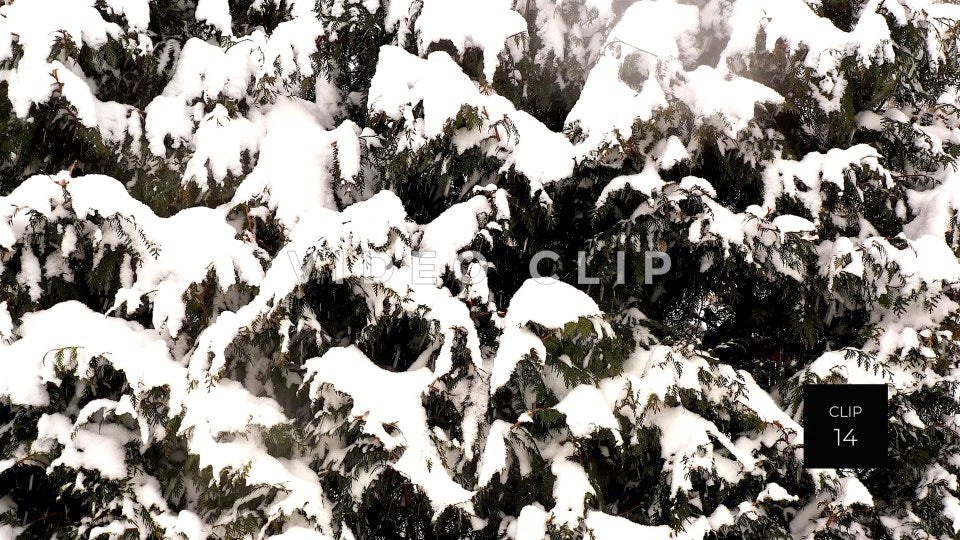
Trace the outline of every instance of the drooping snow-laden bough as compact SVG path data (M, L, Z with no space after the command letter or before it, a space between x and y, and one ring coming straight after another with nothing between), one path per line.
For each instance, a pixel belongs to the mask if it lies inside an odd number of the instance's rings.
M960 171L960 5L950 0L0 0L0 537L71 538L745 538L952 538L960 534L960 314ZM803 384L885 383L889 390L889 467L861 470L803 468ZM544 250L555 254L547 281L530 278L529 261ZM671 269L647 284L649 251L668 253ZM390 270L376 280L363 272L370 260ZM578 257L595 280L578 281Z

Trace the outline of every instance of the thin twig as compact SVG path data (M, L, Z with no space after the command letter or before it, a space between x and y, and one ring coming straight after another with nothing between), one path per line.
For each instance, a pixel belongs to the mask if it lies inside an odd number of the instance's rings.
M613 43L619 43L633 48L639 51L650 55L655 57L659 59L660 57L654 53L626 42L619 38L615 38Z

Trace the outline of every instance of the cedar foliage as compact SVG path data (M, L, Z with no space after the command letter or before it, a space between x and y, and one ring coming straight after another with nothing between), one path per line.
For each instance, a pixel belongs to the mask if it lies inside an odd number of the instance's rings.
M960 535L959 321L960 4L929 0L795 0L479 1L261 0L0 0L0 369L10 375L0 382L0 536L35 538L514 538L928 538ZM802 385L817 382L874 382L890 386L890 466L866 470L805 470L802 461ZM530 260L547 249L558 257L540 268L560 281L539 289L530 279ZM671 270L646 284L649 251L669 253ZM439 253L427 285L412 282L416 266L431 249ZM372 256L394 273L379 282L363 273ZM578 283L578 256L598 284ZM468 252L484 257L478 266L453 257ZM463 275L482 266L486 279L477 284Z

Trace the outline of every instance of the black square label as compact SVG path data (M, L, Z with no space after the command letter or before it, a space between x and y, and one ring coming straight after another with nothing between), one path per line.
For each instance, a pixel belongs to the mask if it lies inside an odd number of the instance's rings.
M887 386L882 384L816 384L804 386L804 410L803 417L804 439L804 464L806 468L861 468L880 467L886 465L888 420L887 405Z

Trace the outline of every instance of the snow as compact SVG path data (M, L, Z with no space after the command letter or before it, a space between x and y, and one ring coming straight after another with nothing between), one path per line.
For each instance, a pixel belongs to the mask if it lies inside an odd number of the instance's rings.
M131 312L140 305L142 297L152 292L153 321L156 328L166 327L173 337L178 333L186 314L182 296L191 285L202 282L212 268L220 288L225 289L237 283L259 284L263 274L259 261L244 243L234 238L236 231L226 223L224 211L204 208L188 208L169 218L160 218L145 205L130 197L123 185L111 177L95 175L74 178L42 176L29 177L7 197L0 197L0 217L7 217L8 222L0 222L0 246L10 249L25 233L30 219L22 209L29 208L49 218L66 216L66 206L81 220L96 216L117 219L118 228L113 229L105 225L93 240L99 249L122 246L121 232L130 239L129 248L139 255L135 281L118 292L115 307L126 305ZM24 252L29 263L21 273L20 280L38 294L37 285L41 276L35 256L26 247Z
M178 97L188 103L200 97L212 99L222 96L237 100L244 99L249 84L258 83L279 92L283 90L284 79L296 73L306 77L314 74L314 67L309 57L318 51L316 40L323 32L322 25L312 13L306 12L293 19L280 23L268 37L260 28L249 35L232 39L228 47L223 48L193 37L184 44L171 79L163 91L162 97ZM231 35L229 15L221 12L227 0L202 0L197 11L198 18L211 17L208 21L226 34Z
M335 280L344 280L352 276L363 276L363 269L345 264L346 256L364 246L385 246L385 252L394 255L402 255L404 245L398 237L391 241L391 231L406 229L405 213L399 200L392 192L382 191L368 200L349 206L341 213L322 208L300 215L293 215L296 224L290 232L290 241L277 252L290 256L275 259L265 273L255 297L237 310L220 313L214 322L203 331L197 341L197 347L190 360L191 369L198 377L208 370L219 372L226 363L226 349L243 329L252 327L260 318L268 315L279 307L278 302L292 293L303 277L296 272L307 265L307 272L315 267L329 267ZM313 250L324 246L338 250L341 256L335 261L312 257Z
M698 190L704 194L714 199L716 198L717 194L713 186L706 180L702 178L692 176L688 176L683 178L679 184L679 188L689 191Z
M825 183L833 184L842 191L847 173L852 167L861 167L885 175L889 174L879 164L880 156L874 148L863 143L846 149L833 148L826 153L811 152L798 161L777 158L764 169L764 210L773 208L775 199L788 194L800 200L813 216L815 221L819 220L822 203L821 186ZM797 187L800 183L807 188L802 191Z
M166 155L165 137L171 137L171 148L179 148L191 139L194 127L190 110L183 98L176 96L156 96L145 109L146 114L144 128L150 150L154 155L162 156Z
M578 321L581 317L594 318L601 316L602 312L593 299L583 292L568 284L561 282L546 283L535 279L526 279L511 299L504 322L508 325L523 325L530 321L549 328L559 329L569 323ZM603 332L598 322L595 327L601 336Z
M126 20L128 28L133 31L142 31L146 29L149 22L149 0L105 0L106 5L117 14L122 14Z
M782 215L773 219L772 223L774 227L778 229L781 234L808 232L816 230L814 224L807 219L792 215Z
M270 536L270 540L331 540L333 538L313 529L302 527L292 527L281 533Z
M266 514L272 518L299 512L321 525L328 524L331 516L330 505L324 496L319 476L302 461L277 458L271 455L263 445L261 430L286 422L278 404L267 398L259 398L252 395L238 383L222 379L218 384L209 389L201 386L193 389L188 398L187 414L178 434L185 436L190 453L197 456L200 469L210 468L214 482L219 483L222 471L229 470L240 473L242 482L251 487L281 485L285 488L274 498L263 503ZM239 431L240 437L223 437L225 433Z
M793 501L798 500L797 496L789 494L783 487L776 483L768 483L766 487L760 493L757 497L757 501L763 501L767 500L776 501Z
M632 175L625 175L619 176L611 180L603 189L595 204L598 208L602 206L606 203L610 196L619 191L629 189L639 192L651 198L654 194L662 189L665 183L659 174L656 167L649 163L644 168L642 172Z
M689 160L691 156L681 140L676 135L672 135L664 141L660 141L654 151L654 154L658 156L658 165L661 170L669 170L679 163Z
M491 394L508 382L518 363L532 350L542 363L546 357L546 352L541 340L524 326L530 321L548 328L560 329L569 323L576 322L582 317L592 320L595 332L601 337L609 329L600 318L602 314L598 306L589 296L570 285L562 282L547 283L536 279L529 279L524 282L511 299L504 321L505 328L494 360L490 380L490 390Z
M674 89L674 95L685 103L700 122L716 117L720 120L717 124L729 137L734 138L742 131L753 118L756 105L760 103L782 104L784 100L777 92L757 82L741 77L728 78L721 70L702 65L693 70L684 74L685 82Z
M668 0L632 3L607 37L600 57L590 71L579 99L565 121L567 129L581 129L584 137L577 145L577 155L602 157L606 148L619 145L631 136L635 122L650 122L656 110L665 109L674 100L684 104L693 115L695 127L709 123L731 138L737 138L753 119L757 104L783 104L782 96L760 83L729 73L722 61L715 67L701 65L689 72L684 65L699 54L697 37L702 25L697 7ZM653 154L659 154L660 168L668 169L687 155L682 140L671 134ZM621 75L626 68L637 73L638 81L629 82Z
M232 202L233 206L257 201L273 212L275 218L290 232L304 215L317 209L334 208L333 189L333 161L335 149L346 148L356 145L360 129L348 120L332 131L323 112L317 105L298 99L281 99L254 122L262 125L265 134L259 147L260 152L257 164L236 190ZM345 153L339 156L341 171L357 171L360 156Z
M8 344L14 338L14 328L11 316L8 310L7 301L0 302L0 343L4 343Z
M556 504L550 512L552 520L555 524L572 528L584 517L585 508L585 496L596 493L589 478L581 465L569 459L574 452L573 445L566 444L559 448L553 457L550 469L555 478L553 489L553 496Z
M311 398L319 398L322 384L328 384L351 397L353 401L352 416L363 418L363 430L377 438L386 450L404 447L402 455L392 466L425 491L436 513L451 505L469 505L472 494L454 481L441 465L441 459L430 439L425 412L421 404L421 397L434 378L433 373L426 368L400 373L385 371L374 364L357 347L333 348L323 356L306 362ZM396 431L396 436L387 431L388 426ZM386 394L393 397L388 401L382 399Z
M641 538L655 540L700 540L713 528L705 517L689 518L684 522L680 531L674 531L670 526L664 525L654 526L640 525L622 517L591 510L588 514L585 524L597 540L613 540L625 538Z
M0 246L10 250L26 238L30 222L28 209L53 220L64 219L71 214L82 220L97 217L116 220L102 222L97 228L84 233L102 257L102 250L124 248L137 255L133 279L117 292L114 309L125 305L131 312L141 305L143 297L150 294L154 327L167 329L172 336L177 336L186 315L183 295L191 286L202 282L212 269L219 287L226 289L238 283L257 285L264 275L260 262L245 243L235 238L236 230L225 222L226 211L206 208L188 208L168 218L160 218L144 204L132 198L121 183L110 177L95 175L70 178L64 173L57 176L37 175L26 180L7 196L0 198ZM20 245L24 261L18 279L36 298L40 293L39 282L45 276L31 245ZM65 234L61 248L66 258L76 247L75 233Z
M123 446L130 438L129 431L119 426L112 424L98 426L96 430L84 428L75 429L72 421L63 414L42 415L37 424L38 432L37 443L51 438L63 446L59 456L49 464L49 469L64 466L78 469L82 468L98 472L106 478L121 479L126 476L125 451Z
M156 331L145 330L138 324L96 313L78 302L72 301L58 304L47 310L25 314L17 332L21 338L8 345L0 344L0 368L6 375L0 382L0 396L8 397L13 404L43 406L49 402L46 387L47 381L58 385L61 381L56 374L55 355L59 350L64 350L65 368L81 376L86 373L90 363L95 357L103 357L126 376L128 382L137 395L155 387L168 386L171 393L171 405L176 408L182 403L186 382L185 369L173 360L166 344ZM57 328L57 333L50 333L48 328ZM76 361L70 360L75 355Z
M711 422L681 407L668 407L652 416L650 423L660 429L661 456L666 462L664 469L671 472L670 481L671 495L676 495L678 491L691 489L692 485L687 470L693 468L713 468L715 461L713 454L714 445L711 436L721 443L737 461L735 466L745 472L753 471L757 460L739 448Z
M899 389L909 388L912 384L912 375L907 371L899 369L894 370L886 369L880 369L881 364L872 365L868 364L864 365L848 361L845 351L828 351L823 354L806 368L807 372L814 374L822 379L832 375L841 375L848 384L890 384Z
M638 348L625 363L623 375L602 380L597 386L607 404L618 403L630 391L633 402L641 404L664 402L667 394L678 388L699 393L712 402L721 403L728 399L740 402L765 422L787 433L802 434L802 428L774 402L767 392L760 388L746 372L737 372L726 365L712 366L702 358L684 358L666 346L658 345L648 349ZM726 437L716 425L700 416L681 407L662 406L657 410L643 414L641 410L629 414L637 415L636 421L660 430L661 457L665 460L664 468L673 494L691 487L689 473L692 469L702 468L722 474L728 482L737 482L744 474L755 470L757 461L746 448ZM699 375L704 370L709 370L718 381L738 381L744 391L733 395L728 383L717 386L704 383ZM601 410L599 402L588 410ZM727 459L722 453L730 455L733 459ZM608 404L607 413L613 410Z
M676 51L676 39L671 35L664 40L664 34L668 32L692 32L695 23L693 6L677 9L677 13L667 13L667 17L653 18L649 11L659 9L662 4L643 2L634 4L625 14L606 42L603 53L589 74L579 99L566 118L565 126L576 126L584 131L586 138L578 146L584 154L608 144L613 144L620 138L630 137L634 120L649 121L655 109L665 107L667 103L663 87L655 78L648 78L637 92L619 78L621 59L612 47L621 33L630 37L646 35L652 36L636 46L641 48L654 47L667 50L651 51L659 57L668 57L671 40ZM649 24L643 27L636 21L674 21L673 24ZM653 61L637 60L644 63Z
M584 2L574 2L547 0L537 0L524 6L524 14L529 17L533 7L536 17L532 22L531 29L543 42L543 48L537 51L534 60L537 65L549 65L553 63L561 66L566 62L573 62L580 72L594 64L600 52L604 36L609 30L616 17L611 0L588 0ZM562 87L579 79L576 77L573 81L562 79L556 82ZM572 10L576 14L572 18L569 14Z
M549 515L539 504L526 505L520 512L517 520L515 524L515 536L512 536L517 540L541 540L546 537L547 523Z
M749 215L742 213L735 213L711 199L703 198L704 202L707 208L706 214L691 225L689 233L690 242L702 242L705 233L720 240L726 248L731 245L741 245L745 243L749 228L752 224Z
M190 39L183 46L173 76L162 93L164 97L178 97L188 103L199 97L215 99L221 95L235 100L243 98L251 78L255 76L251 52L253 41L257 36L251 36L250 40L239 44L226 50L197 38ZM203 0L199 5L208 4L226 3L225 0Z
M189 540L199 540L206 537L209 533L206 529L204 523L198 515L188 510L182 510L174 517L160 516L168 518L160 520L167 534L171 536L179 534L184 536Z
M535 357L542 361L546 360L546 350L541 340L530 330L523 328L512 327L506 329L501 336L499 345L493 363L493 369L490 379L490 390L491 394L507 383L520 361L532 351Z
M873 497L860 480L854 477L845 477L840 479L840 493L838 501L841 506L848 507L858 503L867 506L874 506Z
M914 67L941 77L956 47L947 37L960 6L921 0L867 0L842 30L819 14L819 1L529 0L255 1L250 10L284 9L281 20L232 34L243 17L227 0L198 0L181 33L150 17L160 8L145 0L15 0L0 5L0 81L14 128L27 126L46 141L0 159L10 177L0 198L0 402L14 414L0 432L37 433L33 439L5 441L0 471L30 458L69 476L60 488L85 498L95 476L113 492L81 534L215 537L249 511L274 538L354 538L342 517L391 468L428 498L435 519L453 506L479 534L521 539L560 536L682 538L745 534L761 518L786 527L797 537L830 536L840 526L852 537L874 534L854 513L882 502L851 472L811 469L801 483L815 490L804 499L774 454L804 456L791 385L830 379L889 385L891 396L944 391L960 377L950 360L960 269L957 253L960 177L950 152L960 141L956 84L906 100L902 88L860 111L850 110L849 92L865 92L863 75L878 66L891 67L917 91L895 56L891 30L918 29L930 63ZM828 326L855 319L871 332L865 342L834 339L818 357L789 358L792 377L768 384L698 348L707 323L684 321L686 339L661 343L653 336L674 335L676 321L649 320L638 310L682 294L674 289L637 296L517 275L533 246L650 248L663 238L669 249L692 250L702 272L746 268L774 284L792 277ZM687 500L695 515L682 520L631 522L616 500L601 500L603 481L579 445L608 429L618 445L634 447L640 433L656 436L663 467L657 489ZM556 359L579 368L589 355L627 337L623 371L568 380L547 367L547 344L573 323L594 330ZM932 457L910 489L959 533L958 457ZM382 368L363 352L400 313L430 325L404 373ZM161 95L136 94L136 105L105 100L117 71L106 64L107 46L158 68L142 87L164 86ZM189 455L214 484L201 486L185 474L183 497L167 500L176 489L145 473L140 461L172 439L177 459ZM364 327L340 331L323 323L345 306L316 306L304 281L327 275L369 314ZM507 472L552 488L480 519L473 508L475 497L497 495ZM48 170L67 154L47 148L65 124L77 137L98 134L96 156L73 172ZM127 384L116 396L78 394L64 405L47 393L69 380L94 386L98 361L113 366ZM959 420L950 414L936 420L900 398L890 416L904 430L954 429ZM735 189L709 165L713 150L744 163L761 191ZM416 169L393 168L395 155L439 169L451 188L425 202ZM895 503L876 516L892 537L923 531L926 520ZM836 148L823 144L824 116L855 115L856 129ZM476 245L490 261L472 263L472 271L497 270L497 279L473 283L460 274L460 256ZM507 386L523 359L542 369L543 391ZM793 139L765 112L802 109L798 127L818 144ZM457 424L448 430L427 417L425 396L446 397ZM561 92L571 108L565 120L535 107L544 90ZM698 474L737 495L721 505L699 492ZM343 457L374 446L390 456L351 470ZM777 88L807 88L806 96L767 88L771 58L785 62ZM308 437L309 443L278 453L270 438L277 433ZM548 431L532 427L546 408L563 414L564 424ZM329 500L324 477L342 473L347 496ZM217 489L226 508L199 508L199 491ZM845 202L871 198L875 189L890 197L867 211ZM642 195L636 208L611 208L627 189ZM723 312L726 300L707 289L697 301ZM57 110L57 124L37 125L36 106ZM24 503L13 495L0 498L0 513L20 512ZM30 528L0 526L0 537L31 534ZM148 409L159 398L170 412L158 420ZM157 199L156 187L196 196ZM118 178L78 172L116 166ZM51 47L63 38L74 51L51 56ZM468 74L462 62L476 52L483 62ZM198 329L197 301L212 321ZM919 163L903 167L894 145ZM767 512L772 506L796 507L784 517ZM550 236L590 221L567 239ZM386 35L357 34L383 25Z
M464 106L474 107L481 116L481 127L475 130L461 129L454 134L453 140L461 153L472 147L480 147L486 154L503 159L502 171L513 168L527 177L533 194L544 186L572 175L574 162L572 145L562 134L551 131L526 112L517 110L509 100L497 95L482 93L446 53L436 51L423 60L395 46L384 46L380 52L377 71L372 80L368 100L370 112L379 112L396 121L403 120L409 124L410 135L402 144L411 149L417 149L443 134L448 123L455 118ZM518 134L514 135L497 123L505 118L511 121ZM414 122L413 111L421 103L423 108L422 124Z
M40 282L43 276L42 275L38 259L32 250L24 250L21 257L21 268L17 275L17 281L26 286L29 292L30 299L34 301L39 300L42 293Z
M729 57L747 53L753 50L759 33L764 32L766 50L772 51L778 42L785 42L791 53L800 51L803 46L805 66L813 69L816 74L823 76L837 69L839 60L846 54L854 54L866 65L876 62L882 63L893 58L893 50L890 41L890 33L884 18L874 10L863 9L851 32L845 32L832 25L827 19L817 16L809 4L800 0L787 0L775 2L765 2L761 0L740 0L735 5L729 20L730 38L719 64L725 66Z
M506 469L507 463L507 448L505 439L508 435L511 426L501 420L496 420L491 424L478 470L478 487L484 487L488 485L494 475L502 472Z
M493 211L486 195L477 195L444 211L428 225L424 226L419 248L422 253L431 255L433 264L424 270L435 270L428 276L438 281L444 270L454 268L460 251L471 243L479 231L479 220L482 215L490 215Z
M198 0L196 8L195 15L198 21L204 22L214 27L225 35L232 35L232 21L227 0Z
M956 475L947 471L942 465L936 464L931 466L925 471L916 494L918 499L924 499L928 497L932 488L937 489L935 486L939 483L946 487L954 490L960 488L960 484Z
M856 117L857 125L862 128L874 131L882 131L883 127L883 117L871 111L861 111Z
M205 208L189 208L169 218L159 218L146 206L130 197L119 181L103 176L90 175L71 179L63 177L35 176L25 181L7 197L0 197L0 206L7 205L7 224L0 224L0 245L9 248L25 233L28 221L24 208L30 208L49 218L64 216L66 204L78 218L85 219L95 215L103 217L117 217L118 229L103 228L93 239L100 249L120 246L120 231L131 239L129 247L139 254L134 281L118 291L115 307L126 306L131 311L140 306L142 296L152 293L153 321L156 328L166 328L172 336L176 336L186 315L182 297L191 285L202 282L212 268L220 288L226 289L237 283L259 284L263 274L259 261L244 243L235 239L236 231L224 221L225 211ZM23 251L26 263L21 270L19 278L35 295L39 294L38 284L41 277L39 262L26 245ZM69 254L72 240L64 244Z
M185 407L186 411L181 422L180 431L205 428L214 436L226 433L242 432L252 425L268 428L288 422L279 405L272 399L254 396L238 382L223 379L209 388L202 388L190 393Z
M620 438L619 425L603 395L599 389L591 385L580 385L573 388L554 408L565 415L567 424L573 436L578 437L587 437L599 429L604 428L611 430L616 438Z
M419 52L423 55L430 44L448 39L462 55L466 47L476 47L483 50L484 74L487 81L493 81L494 73L499 64L498 57L508 39L526 31L527 25L523 17L509 8L514 3L510 0L426 0L416 21Z
M82 76L73 71L58 60L48 61L50 48L57 38L67 39L75 47L86 46L96 49L106 44L108 38L120 36L121 30L118 25L106 22L95 7L93 0L36 0L17 4L10 3L0 6L0 62L12 58L14 42L22 48L24 54L14 69L0 71L0 80L8 83L8 98L18 118L26 118L32 105L46 103L53 95L54 89L62 85L61 94L75 107L82 123L89 127L96 126L95 99ZM136 13L138 6L142 13L142 0L133 0L131 12Z
M231 118L223 105L219 104L201 120L194 135L195 149L185 168L183 182L193 181L202 189L207 189L210 173L216 183L221 184L228 173L236 177L242 176L243 168L243 153L255 154L260 145L262 135L254 124L245 118Z
M950 229L951 216L960 208L960 174L952 170L948 170L939 184L933 188L925 191L908 190L908 202L916 217L904 226L904 232L908 238L918 238L925 235L944 237Z
M955 534L960 532L960 499L957 498L950 495L944 495L944 507L943 511L946 518L950 520L952 529Z
M161 157L165 154L164 137L171 136L174 148L196 144L195 169L216 154L237 155L256 148L257 139L247 123L234 119L230 124L233 128L225 132L210 125L204 133L197 132L197 141L193 138L194 124L215 120L222 129L224 111L216 109L205 117L192 112L192 104L198 99L216 99L221 97L242 101L250 85L257 85L264 90L287 95L284 79L295 73L305 77L315 74L311 56L317 52L317 39L323 32L321 23L308 11L290 20L280 23L269 36L259 29L246 36L235 38L226 49L194 37L188 40L178 55L173 75L161 95L155 96L146 109L146 131L152 153ZM210 23L226 35L232 36L226 0L204 0L197 6L197 17ZM236 158L223 157L230 163L236 163ZM211 131L219 134L211 141Z

